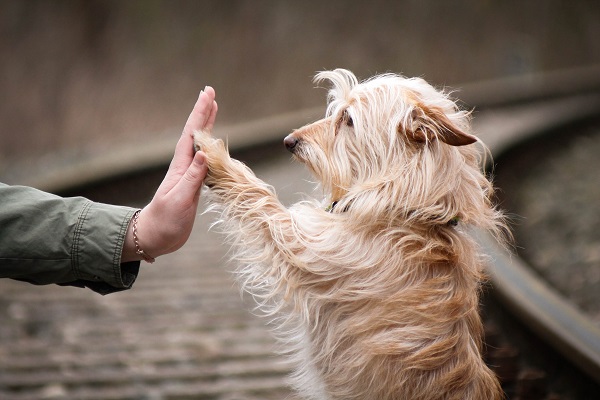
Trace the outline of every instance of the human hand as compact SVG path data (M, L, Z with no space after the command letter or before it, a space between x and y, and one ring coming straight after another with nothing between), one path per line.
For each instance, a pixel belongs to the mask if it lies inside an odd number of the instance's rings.
M197 212L201 187L207 172L206 155L202 152L194 152L192 132L203 129L211 130L214 125L218 109L215 99L215 90L211 87L207 86L200 94L196 103L186 123L181 136L176 146L175 153L165 177L150 203L140 211L137 223L137 236L140 248L148 255L153 258L178 250L189 238ZM131 223L125 239L122 255L121 262L140 260L143 258L136 252L133 234L133 225Z

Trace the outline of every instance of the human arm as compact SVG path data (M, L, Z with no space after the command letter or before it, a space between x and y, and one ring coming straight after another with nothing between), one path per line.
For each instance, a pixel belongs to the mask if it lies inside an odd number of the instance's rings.
M58 283L63 285L84 286L103 294L130 288L138 273L141 256L135 252L131 220L136 209L92 202L83 198L63 198L28 187L0 185L0 277L19 279L38 284ZM186 124L167 174L152 200L139 214L138 227L138 237L141 248L154 258L177 250L188 240L196 214L200 190L206 171L204 153L194 153L191 132L213 126L217 111L213 88L207 87L200 95Z
M133 284L139 268L139 263L121 263L121 252L128 226L135 209L98 203L80 197L64 198L29 187L0 185L0 277L17 279L36 284L46 284L55 283L65 285L86 286L102 294L129 288Z

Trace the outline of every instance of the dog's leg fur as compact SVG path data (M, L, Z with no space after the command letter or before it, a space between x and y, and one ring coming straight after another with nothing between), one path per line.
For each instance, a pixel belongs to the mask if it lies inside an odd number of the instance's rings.
M223 211L227 221L236 221L242 237L246 231L249 236L244 244L251 245L248 241L258 243L262 249L264 243L274 243L273 249L265 249L264 260L270 263L273 257L283 258L288 262L293 262L295 258L292 250L294 238L288 234L293 231L291 218L289 212L278 200L272 187L256 177L252 171L239 161L231 158L222 140L213 138L208 132L195 132L195 146L201 149L206 153L209 170L205 183L211 190L216 202L224 207Z
M201 131L194 133L195 148L206 152L209 171L204 183L210 188L211 199L222 211L221 223L227 225L223 229L237 250L235 259L249 265L239 272L244 286L259 304L259 308L266 314L275 316L284 305L272 302L273 293L280 291L287 292L285 301L294 301L290 297L293 293L284 287L289 280L298 282L304 280L291 275L305 274L310 275L299 255L303 248L301 235L288 210L277 198L272 187L256 177L252 171L239 161L231 158L222 140L213 138L209 132ZM291 314L286 320L278 319L278 333L286 343L287 348L285 352L291 355L299 366L294 375L293 385L311 398L320 400L327 399L320 377L311 361L313 357L305 330L297 320L299 314ZM295 269L269 269L269 265L295 265ZM299 236L289 234L295 231Z

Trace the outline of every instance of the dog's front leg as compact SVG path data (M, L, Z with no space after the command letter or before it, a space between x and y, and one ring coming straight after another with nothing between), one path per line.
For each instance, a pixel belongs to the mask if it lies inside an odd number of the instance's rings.
M239 161L231 158L222 140L212 137L209 132L199 131L194 134L195 147L206 153L208 165L208 173L204 183L211 189L217 203L223 206L223 217L229 225L235 225L227 233L242 240L246 246L255 243L260 250L260 258L264 259L282 256L289 262L298 265L296 255L298 247L298 241L293 233L293 225L290 213L278 200L272 187L256 177L250 169Z
M334 274L327 270L320 271L316 266L314 249L308 249L306 245L312 242L306 238L312 237L304 223L278 201L271 186L258 179L250 169L237 160L231 158L223 142L210 136L209 132L196 132L194 141L197 147L207 154L208 172L205 182L210 189L212 197L222 208L223 229L236 249L233 257L242 263L238 272L245 289L254 295L264 313L270 315L291 305L298 318L291 318L282 323L282 338L296 332L285 344L289 348L295 345L304 360L299 367L302 371L297 385L302 386L317 399L327 399L319 376L311 359L313 355L307 336L298 333L311 329L298 327L315 317L308 304L313 298L309 293L308 287L333 278ZM322 287L331 287L326 283Z

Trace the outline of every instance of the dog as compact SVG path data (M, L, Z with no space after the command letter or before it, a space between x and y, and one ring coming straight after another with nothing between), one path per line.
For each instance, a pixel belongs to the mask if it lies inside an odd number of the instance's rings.
M470 112L460 110L445 92L436 89L422 79L384 73L361 82L350 71L339 69L317 73L315 81L330 81L326 117L292 132L284 140L285 147L314 174L324 194L324 200L304 200L286 209L278 200L272 187L257 178L246 165L230 157L224 143L206 131L194 132L195 148L205 151L209 170L204 183L209 187L211 207L218 208L222 229L234 246L233 257L239 264L239 278L244 288L257 301L259 309L272 318L277 336L294 362L293 385L307 399L340 399L475 400L504 398L498 380L482 359L482 323L479 314L479 294L485 278L483 270L484 257L467 232L471 225L491 231L500 238L506 228L503 214L493 205L493 185L480 168L487 149L470 131Z

